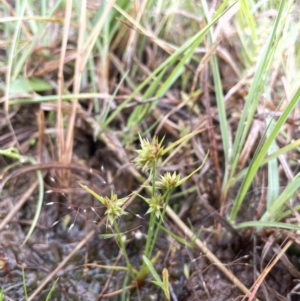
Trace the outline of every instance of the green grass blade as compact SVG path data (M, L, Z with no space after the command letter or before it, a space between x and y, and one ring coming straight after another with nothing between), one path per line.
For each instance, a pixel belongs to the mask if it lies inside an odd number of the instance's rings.
M279 194L279 187L280 183L279 182L278 161L277 159L273 159L268 162L268 179L267 200L267 211L273 203L277 198ZM269 135L275 124L273 119L269 118L267 118L267 135ZM267 150L268 155L271 154L277 150L277 145L275 139L271 142L270 148Z
M59 279L58 277L53 284L48 294L47 293L46 301L49 301L54 290L57 283Z
M277 215L282 212L282 211L285 207L285 203L288 202L299 188L300 186L300 173L299 172L293 179L281 194L271 205L267 210L261 219L261 221L277 220L276 215Z
M187 41L180 47L168 58L158 67L144 80L142 84L139 85L127 99L123 101L122 106L124 107L145 87L161 72L166 68L169 68L175 64L179 60L184 56L185 52L191 49L192 45L200 43L206 34L209 28L215 24L218 20L226 11L221 11L219 8L218 13L212 22L205 26L202 30ZM112 6L117 10L129 21L138 29L142 32L146 32L146 30L130 16L120 7L117 5ZM111 113L110 120L113 120L120 112L120 110ZM220 6L224 9L225 9L225 6Z
M276 151L264 158L261 165L262 166L266 164L272 160L276 159L280 156L285 154L294 149L299 148L300 144L300 139L293 141L289 144ZM231 184L233 186L237 183L243 179L248 172L249 167L247 167L237 174L237 176L232 179Z
M24 50L21 56L19 57L17 62L14 68L14 72L12 78L12 79L16 79L22 70L24 66L24 64L28 58L37 42L41 37L41 35L45 28L48 24L46 23L42 26L40 25L39 28L35 34L34 37L28 46L24 48ZM49 18L53 15L60 5L62 1L63 0L58 0L55 4L47 16Z
M150 97L155 94L157 100L153 102L148 106L139 106L135 108L129 119L128 127L130 128L130 125L134 125L138 124L145 118L146 114L152 110L157 104L159 100L159 98L163 96L169 89L172 85L184 71L184 66L191 58L195 49L201 41L196 41L191 47L184 55L177 65L165 81L161 85L157 91L157 86L162 82L162 78L167 70L167 68L163 70L159 75L153 82L147 90L145 94L143 95L143 99Z
M293 211L294 210L288 210L281 212L283 213L276 214L276 218L278 221L283 220L283 219L288 217L292 215L293 213L294 215L294 211L298 211L300 211L300 205L295 206L293 209L295 210Z
M233 147L230 147L229 142L230 141L228 133L228 127L226 113L222 83L219 70L220 70L218 63L217 56L213 53L211 60L213 80L214 80L214 86L217 104L220 126L224 155L225 167L223 178L222 190L224 190L228 180L229 172L229 157L230 155L229 150ZM201 0L207 23L210 23L210 14L206 0ZM210 28L208 32L209 39L212 46L215 41L213 35L212 28ZM229 1L223 1L222 6L226 6Z
M131 129L143 119L153 106L151 103L149 105L139 106L135 107L133 111L130 115L127 124L128 128ZM160 72L153 82L147 89L143 95L142 100L144 100L154 95L156 90L167 70L166 68ZM118 108L118 112L124 108L120 106L120 108ZM154 100L154 105L156 105L158 101L157 99L155 102ZM112 117L114 116L111 116L109 120L112 121Z
M58 101L58 95L48 95L46 96L40 96L33 98L28 98L24 99L20 98L21 99L10 100L9 103L10 105L29 104L38 103L49 102L53 101L54 102ZM62 95L62 100L66 100L79 99L100 98L109 98L112 96L111 95L103 93L81 93L79 94L68 94Z
M25 272L24 268L22 268L22 279L24 293L25 299L26 301L28 298L26 283Z
M128 70L122 77L115 90L112 96L109 100L106 108L103 114L103 118L102 116L103 121L101 123L101 127L104 128L108 126L108 125L112 120L109 116L109 118L107 117L109 112L110 106L111 108L112 101L117 94L123 82L128 75ZM122 103L117 109L116 111L122 111L118 108L122 107L123 109ZM97 134L96 136L98 136Z
M10 86L12 70L14 64L12 63L14 62L17 45L17 42L19 38L20 34L21 26L21 21L22 23L21 17L24 16L25 9L27 4L27 0L25 0L21 8L20 18L17 23L15 28L13 40L12 38L12 45L9 51L8 52L8 56L9 56L7 69L6 80L6 98L7 96L6 108L8 111L9 101L8 103L9 96Z
M260 57L252 83L248 94L246 100L238 127L236 135L233 146L232 155L233 160L231 165L231 169L230 178L234 175L240 154L250 127L252 123L253 117L257 107L261 91L266 80L269 69L270 62L274 56L275 48L276 33L284 10L285 5L285 1L281 1L281 2L276 20L275 20L273 28Z
M44 194L44 183L43 176L41 172L42 171L38 171L36 172L39 184L39 197L37 202L37 206L35 212L34 218L33 220L30 228L22 245L24 245L34 230L36 226L41 210L43 202ZM4 156L18 160L23 163L28 162L33 165L37 163L36 162L34 158L23 156L20 155L18 150L15 148L9 148L4 150L0 150L0 155Z
M208 22L208 28L199 38L195 40L181 57L174 69L171 73L166 80L164 80L161 86L156 93L154 97L162 97L170 88L173 84L182 74L185 69L184 66L189 62L192 57L195 50L199 45L202 41L206 33L210 31L213 22ZM138 107L135 110L138 112L134 112L135 116L139 116L139 120L135 120L135 124L139 123L143 120L144 116L139 112L144 108ZM218 20L226 6L227 1L221 5L221 9L216 13L215 20ZM174 60L170 62L170 67L175 65L177 60L177 56ZM150 108L148 112L156 105L158 101L152 103ZM216 75L216 80L219 85L218 87L221 89L220 78L219 80ZM155 82L151 85L151 89L153 92L156 88L156 86L152 87L153 84L155 85L157 83ZM224 108L223 96L219 99L223 105L223 110ZM147 97L151 97L153 95L147 94ZM217 70L219 68L216 66ZM218 94L220 91L218 89ZM226 112L221 112L224 114ZM224 128L227 129L227 126ZM228 139L225 140L228 141Z
M191 250L193 247L193 245L191 243L187 241L183 238L177 235L171 231L166 228L162 226L161 225L161 230L165 231L164 232L175 240L180 244L186 247L189 247Z
M143 256L143 260L148 268L151 274L155 280L155 283L163 289L163 283L160 277L156 271L150 260L144 255Z
M35 212L34 217L31 224L30 228L22 244L23 245L25 244L33 232L37 224L41 211L43 202L44 194L44 180L41 171L38 171L36 172L39 184L39 195Z
M295 225L291 224L278 222L262 221L249 221L247 222L243 222L236 225L235 224L235 229L241 229L250 227L253 228L274 228L291 230L295 231L297 230L299 231L300 230L300 226Z
M284 111L282 113L275 125L266 141L257 155L252 161L249 168L245 178L242 184L235 202L230 216L230 220L233 221L235 218L246 193L258 169L262 164L264 158L267 153L269 148L289 116L299 101L300 99L300 87L298 89Z
M248 95L246 101L238 128L233 147L233 158L231 174L230 178L232 178L236 167L241 150L246 138L246 136L252 123L253 117L257 107L259 99L259 93L262 88L262 84L265 82L268 71L268 67L271 60L273 58L276 46L279 41L278 37L276 41L276 34L283 12L285 5L285 1L281 1L280 7L271 33L264 49L260 60ZM260 151L257 151L257 157L253 159L247 174L241 186L236 200L233 206L229 219L232 221L235 219L247 191L258 169L272 142L283 124L296 104L298 98L296 93L294 98L289 104L282 115L279 119L263 147Z

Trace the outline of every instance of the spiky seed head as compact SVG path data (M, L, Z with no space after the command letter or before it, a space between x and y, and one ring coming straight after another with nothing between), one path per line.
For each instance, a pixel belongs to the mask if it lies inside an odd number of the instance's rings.
M148 202L149 207L148 212L147 210L146 214L153 212L154 212L157 218L161 217L161 210L163 207L163 199L161 195L154 195L156 196L152 196L152 198L148 199L146 199L147 204Z
M155 161L159 159L163 155L164 151L164 147L162 145L163 139L159 142L157 137L154 137L151 142L147 139L143 139L139 134L140 139L141 149L137 150L136 151L138 155L134 160L135 165L139 168L144 172L150 169Z
M157 187L168 190L170 190L178 186L178 185L180 181L180 175L175 172L172 174L169 172L168 172L163 175L160 176L160 180L156 182Z

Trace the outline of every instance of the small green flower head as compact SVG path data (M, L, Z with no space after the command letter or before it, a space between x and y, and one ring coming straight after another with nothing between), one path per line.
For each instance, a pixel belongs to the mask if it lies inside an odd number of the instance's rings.
M155 161L159 159L164 153L164 148L162 145L164 139L162 139L159 143L157 137L154 137L152 141L151 142L147 139L143 139L139 134L141 146L141 149L137 150L138 156L134 159L135 165L139 168L144 172L150 169Z
M150 199L146 199L147 204L148 202L149 207L148 212L147 210L146 214L153 212L154 212L157 218L161 217L161 211L163 203L163 199L161 195L155 195Z
M119 218L123 215L129 214L123 210L122 207L124 203L128 200L128 197L122 198L123 199L118 199L118 196L112 192L111 191L111 196L110 198L106 197L100 197L104 200L100 202L104 203L103 204L107 209L105 213L107 216L107 220L110 225L113 225L114 220Z
M175 172L172 174L169 172L168 172L163 175L160 176L160 180L156 183L157 187L168 190L170 190L178 186L180 182L180 175Z
M120 216L128 214L122 209L123 204L129 199L130 195L124 198L118 200L118 196L112 192L111 191L111 196L110 198L106 196L105 197L101 196L91 189L85 185L78 183L82 188L95 197L98 201L102 203L106 208L107 209L105 213L107 216L107 224L109 224L113 225L115 219L118 219Z

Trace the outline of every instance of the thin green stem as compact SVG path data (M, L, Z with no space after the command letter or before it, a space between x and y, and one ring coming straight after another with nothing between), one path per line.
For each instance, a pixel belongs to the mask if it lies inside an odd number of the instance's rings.
M146 243L144 254L147 258L150 258L152 245L151 243L153 239L152 239L154 231L155 225L156 216L154 211L153 210L150 214L150 218ZM155 182L156 178L156 159L153 163L153 164L151 172L152 176L152 197L154 197L156 192L156 186ZM143 280L148 275L149 271L147 266L144 261L141 267L137 277L138 280Z
M165 201L166 199L163 209L162 214L157 225L154 236L153 237L151 245L149 252L149 257L147 258L151 258L155 243L157 239L159 232L161 228L162 222L163 222L166 211L166 209L168 205L170 199L171 191L169 190L168 189L163 197L163 199L165 195Z
M154 197L156 193L156 171L157 163L156 159L153 163L152 172L152 196Z
M148 258L150 258L150 248L154 231L155 225L155 221L156 217L155 212L151 212L150 217L148 232L147 240L144 255ZM153 163L152 170L151 169L152 177L152 197L155 197L156 191L156 165L156 159Z
M150 219L149 223L148 234L146 244L145 251L144 253L147 258L149 258L150 252L150 247L152 239L153 233L154 233L155 223L156 217L155 212L151 212L150 215Z
M149 223L148 234L144 254L148 259L150 254L150 249L152 238L152 234L154 231L155 221L156 217L155 212L151 212L150 215L150 219ZM147 276L149 274L149 270L144 260L143 263L139 271L137 278L138 282L139 280L143 281Z
M133 276L133 268L130 262L125 246L117 223L114 219L113 223L115 230L116 230L118 242L123 254L124 258L125 258L128 269L131 276Z
M28 298L27 290L26 286L25 271L23 267L22 269L22 274L23 282L23 286L25 298L26 301Z

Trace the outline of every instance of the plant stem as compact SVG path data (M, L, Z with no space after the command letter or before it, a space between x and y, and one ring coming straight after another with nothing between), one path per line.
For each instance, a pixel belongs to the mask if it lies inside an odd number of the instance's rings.
M150 260L149 256L150 254L150 247L152 239L152 233L154 232L154 228L155 222L156 217L154 212L151 212L150 217L148 232L148 233L144 255ZM144 260L138 274L137 279L138 283L139 281L143 282L146 277L148 276L149 272L149 270Z
M151 170L152 174L152 196L154 197L156 193L156 171L157 163L156 159L153 163L152 172Z
M155 212L151 211L150 216L148 231L145 249L144 254L150 261L151 259L150 257L152 252L151 250L152 240L155 226L156 218ZM155 197L156 191L156 187L155 183L156 179L156 159L153 163L153 164L151 172L152 176L152 197ZM149 271L147 266L144 261L141 267L137 278L142 281L146 278L149 273Z
M152 240L153 235L155 226L155 218L156 220L155 212L151 212L150 215L150 219L149 223L148 232L145 250L144 253L146 257L150 259L150 247ZM155 183L156 177L156 159L153 163L152 170L151 169L152 177L152 197L155 197L156 191Z
M133 276L133 268L130 262L125 246L123 241L122 236L120 233L120 231L117 223L114 219L113 224L114 222L114 227L116 231L119 245L122 251L124 258L125 258L128 269L131 276Z
M154 247L155 243L157 239L159 231L160 231L161 225L163 221L166 211L166 209L168 205L170 198L171 192L172 191L168 190L167 191L165 194L165 198L166 200L163 209L162 213L161 218L160 218L156 228L155 233L152 240L151 246L149 252L149 257L147 258L151 258L151 257Z
M144 253L146 257L150 259L150 247L152 239L152 237L154 232L155 222L156 216L154 212L151 212L150 217L148 232L146 244L145 251Z

